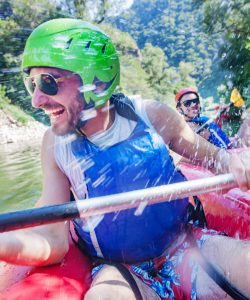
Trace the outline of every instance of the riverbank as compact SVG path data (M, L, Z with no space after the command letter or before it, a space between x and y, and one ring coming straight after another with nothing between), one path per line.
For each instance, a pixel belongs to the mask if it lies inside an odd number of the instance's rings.
M28 121L27 125L22 125L22 124L18 122L9 115L4 112L5 111L0 110L0 145L6 144L10 144L24 142L28 142L32 141L33 142L37 140L39 142L42 138L47 128L46 126L41 123L34 120Z

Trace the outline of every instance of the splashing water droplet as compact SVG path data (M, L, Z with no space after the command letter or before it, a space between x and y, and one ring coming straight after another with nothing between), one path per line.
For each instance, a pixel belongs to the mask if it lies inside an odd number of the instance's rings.
M141 202L137 209L135 211L134 215L137 216L141 215L148 204L148 201L144 201L142 202Z

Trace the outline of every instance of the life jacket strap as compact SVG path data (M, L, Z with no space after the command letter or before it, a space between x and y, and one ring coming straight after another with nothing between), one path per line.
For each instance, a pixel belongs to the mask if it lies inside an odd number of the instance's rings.
M137 122L139 119L138 115L136 114L134 106L131 100L123 94L122 93L118 93L113 95L112 96L110 99L110 103L114 105L116 110L119 115L129 120L132 120Z

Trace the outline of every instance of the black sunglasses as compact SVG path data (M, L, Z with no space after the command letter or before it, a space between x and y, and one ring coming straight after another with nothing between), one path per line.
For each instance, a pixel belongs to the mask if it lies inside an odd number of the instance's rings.
M53 96L57 94L58 90L58 82L60 82L67 78L71 77L73 75L71 74L69 75L56 78L52 75L51 74L43 73L44 74L40 74L33 76L28 76L24 78L24 81L26 88L31 96L32 96L37 86L39 90L48 95L52 95Z
M193 98L195 99L186 100L181 103L186 107L190 107L192 103L197 105L201 103L200 102L199 98Z

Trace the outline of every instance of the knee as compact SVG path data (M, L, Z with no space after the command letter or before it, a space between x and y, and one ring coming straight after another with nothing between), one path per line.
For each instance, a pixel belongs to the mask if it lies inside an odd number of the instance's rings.
M91 287L85 295L84 300L91 300L100 299L100 295L101 295L105 296L106 297L102 299L107 299L106 296L107 295L105 289L101 289L98 287Z
M84 300L97 300L99 299L106 300L110 299L111 300L113 299L108 288L102 285L97 285L99 286L95 286L91 287L85 295Z
M128 288L124 287L121 287L109 286L105 284L99 284L91 287L85 295L84 300L136 300L134 295L132 291Z

